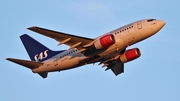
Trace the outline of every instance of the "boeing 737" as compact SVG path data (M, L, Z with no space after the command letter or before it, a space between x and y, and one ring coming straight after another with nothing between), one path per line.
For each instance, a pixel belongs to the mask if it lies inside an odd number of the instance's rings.
M124 63L134 60L141 56L141 52L138 48L134 48L126 50L127 47L132 45L145 39L146 39L155 34L164 26L166 22L162 20L150 19L144 19L129 24L109 32L94 39L90 38L73 35L61 32L54 31L47 29L42 28L35 26L28 28L30 30L46 36L54 39L59 42L58 46L64 44L69 46L69 50L53 51L40 43L28 35L26 34L21 35L20 38L31 60L26 60L11 58L6 59L10 61L26 67L32 70L33 73L38 73L41 77L46 78L49 71L50 72L61 71L70 69L85 65L86 64L90 64L97 63L102 64L102 67L107 67L106 70L112 69L113 74L118 75L124 72Z

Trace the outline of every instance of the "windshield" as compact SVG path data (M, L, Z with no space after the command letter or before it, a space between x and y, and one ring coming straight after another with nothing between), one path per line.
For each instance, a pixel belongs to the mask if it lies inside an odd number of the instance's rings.
M150 22L155 20L157 19L151 19L147 20L147 22Z

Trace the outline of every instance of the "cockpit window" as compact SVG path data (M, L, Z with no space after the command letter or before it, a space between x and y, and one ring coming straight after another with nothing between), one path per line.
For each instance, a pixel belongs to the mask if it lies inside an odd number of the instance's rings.
M155 20L157 19L151 19L147 20L147 22L150 22Z

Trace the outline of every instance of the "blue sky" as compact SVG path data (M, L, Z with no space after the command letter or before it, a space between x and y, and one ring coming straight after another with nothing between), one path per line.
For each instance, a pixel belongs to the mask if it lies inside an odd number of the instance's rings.
M0 11L1 15L0 24L0 31L1 35L0 40L1 47L0 51L1 55L0 60L1 61L0 68L0 101L50 101L54 100L67 101L111 101L109 100L118 101L120 100L125 101L176 101L180 100L180 73L179 62L180 50L179 46L180 34L179 26L180 20L179 6L180 2L176 0L159 1L155 0L148 1L138 0L133 1L121 0L98 0L100 1L92 0L84 1L78 0L74 1L70 0L43 0L29 1L21 0L17 1L9 0L0 0ZM48 78L43 79L38 75L33 73L28 69L5 60L7 57L11 57L29 60L29 58L19 38L20 35L26 33L52 49L57 50L67 49L68 47L63 45L61 46L57 46L58 42L28 30L26 28L33 26L38 26L54 30L70 33L81 36L93 38L129 23L146 18L154 18L167 21L165 27L155 35L144 41L129 47L130 48L138 47L141 50L142 56L136 60L125 64L125 73L122 74L116 77L111 71L106 71L97 64L83 66L75 69L59 72L49 73Z

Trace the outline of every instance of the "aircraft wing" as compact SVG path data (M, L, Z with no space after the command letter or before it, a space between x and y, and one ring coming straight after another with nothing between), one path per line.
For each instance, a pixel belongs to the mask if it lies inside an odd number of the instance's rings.
M83 48L83 46L84 46L93 42L94 39L84 37L78 36L73 35L61 32L59 32L47 29L34 26L29 28L28 29L30 30L46 36L54 39L59 42L60 42L59 45L64 44L68 45L69 46L71 47L69 48L78 48L79 50Z

